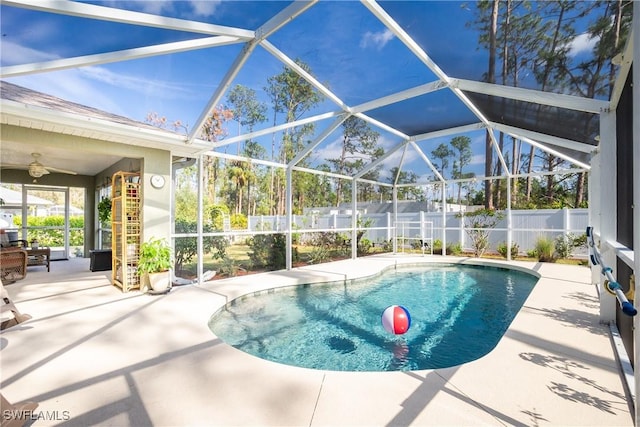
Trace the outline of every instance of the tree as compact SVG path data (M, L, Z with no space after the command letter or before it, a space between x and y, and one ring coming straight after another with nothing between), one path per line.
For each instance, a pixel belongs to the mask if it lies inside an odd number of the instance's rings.
M391 177L390 178L390 182L400 184L417 183L418 175L411 171L402 171L397 167L392 167L390 170ZM416 187L398 187L397 194L398 200L411 200L424 201L424 196L421 190Z
M489 58L488 71L486 75L486 81L489 83L496 83L495 69L496 67L497 33L497 28L500 0L492 0L489 32L488 36L489 42ZM493 154L491 129L487 129L485 140L485 176L490 176L492 173L491 169L493 162ZM493 209L493 192L492 194L493 180L485 180L485 209Z
M261 181L263 177L267 177L265 173L261 171L260 167L254 167L253 163L248 163L245 169L247 193L247 216L256 214L258 194L253 195L252 191L253 185ZM255 159L264 157L266 151L263 146L256 142L248 139L245 143L243 154L246 157Z
M621 41L628 37L631 26L632 1L617 0L606 2L595 2L591 7L598 7L604 3L602 14L589 25L587 32L590 39L596 40L591 57L573 64L567 58L558 64L558 78L566 80L570 93L575 93L583 97L594 98L598 96L611 96L615 78L615 65L610 61L614 56L621 53L624 47ZM586 173L579 173L577 177L574 206L580 206L583 202ZM590 137L594 136L597 132L596 122L592 120L587 123L583 132ZM593 8L586 8L587 12Z
M445 177L445 171L448 167L449 163L449 158L454 155L453 151L444 143L440 143L437 148L432 151L431 152L432 157L441 161L439 165L434 163L434 167L439 171L443 178Z
M267 107L265 103L258 101L256 91L250 88L238 84L231 90L227 96L227 102L233 114L234 119L238 124L238 133L240 134L243 127L247 127L247 132L252 132L255 125L266 121ZM239 144L237 152L239 155L241 151Z
M377 145L379 133L371 129L367 122L355 116L350 116L342 123L343 135L342 145L340 157L326 160L333 166L336 173L344 175L352 175L365 166L365 162L369 162L378 158L384 154L384 150ZM344 180L338 180L336 191L336 207L343 201ZM371 179L374 177L370 175L366 179Z
M457 216L463 218L465 230L471 239L475 257L480 257L485 253L489 246L489 235L491 230L504 218L504 214L495 210L487 209L482 209L474 211L461 213Z
M314 87L293 70L285 67L280 74L268 78L265 90L272 102L274 114L274 126L276 121L278 113L285 115L285 122L289 123L296 120L320 102L321 98ZM305 145L304 137L311 134L315 128L312 123L292 129L287 129L284 134L280 148L276 150L275 139L272 140L272 160L276 160L276 151L278 152L278 159L282 163L287 163ZM269 196L272 213L277 214L284 214L285 206L284 175L282 171L272 170L269 191ZM297 58L295 63L311 75L310 67Z
M450 142L451 145L456 151L451 153L457 158L454 160L453 171L452 171L454 179L464 179L463 168L468 165L472 158L471 143L471 139L467 136L455 136ZM461 196L462 182L458 182L458 194L457 203L461 205Z
M537 81L541 86L541 90L545 91L550 84L558 81L558 64L566 61L570 46L570 42L575 36L574 21L579 15L574 16L570 15L571 11L577 7L579 2L551 1L542 6L548 18L544 30L551 29L551 34L541 33L541 43L537 54L538 59L534 64L533 70ZM535 147L531 146L527 171L530 175L532 173ZM531 200L531 193L532 177L528 175L526 183L526 201ZM539 105L537 113L541 113L542 109Z
M631 20L631 0L620 0L584 2L560 0L537 2L525 0L487 0L477 2L475 20L466 25L478 28L480 45L488 51L489 61L485 81L494 83L498 80L495 58L501 58L501 84L519 86L530 76L534 78L542 91L554 91L587 97L606 96L610 93L615 72L610 59L624 48L621 41L628 37ZM514 189L512 193L515 203L519 197L525 198L524 205L534 205L537 201L533 196L533 185L537 180L531 176L537 161L541 156L536 154L536 148L532 146L528 154L520 153L520 141L513 141L511 160L512 173L518 175L520 167L530 175L525 180L513 180ZM528 113L537 123L543 120L545 114L558 114L563 112L552 107L521 103L518 107L531 109ZM586 36L593 41L594 47L591 55L575 55L573 49L578 36ZM585 174L575 175L575 200L572 205L581 205L584 197ZM489 148L490 137L487 133L486 167L485 174L501 173L502 163L497 163L493 166L492 152ZM553 156L542 154L544 169L555 168L561 163ZM593 121L578 131L588 138L597 133L597 124ZM502 190L487 192L485 187L486 206L492 206L495 198L502 198ZM552 195L558 187L552 178L546 178L548 194ZM585 18L596 16L588 25L586 32L578 33L577 29L584 25ZM499 149L503 149L504 135L498 137ZM522 190L518 191L518 185L523 183Z
M325 175L313 174L307 174L307 190L306 201L309 206L328 206L335 205L335 194L333 190L333 186L330 178ZM331 172L331 168L326 164L322 164L314 168L317 170L327 172Z
M252 132L256 124L266 121L266 117L267 107L265 103L258 101L256 91L241 85L235 85L227 96L227 102L233 114L233 118L238 124L238 134L242 134L242 128L246 127L248 132ZM253 177L253 165L249 162L233 162L227 172L227 175L236 187L232 192L234 196L235 213L243 213L243 206L246 206L246 213L249 214L250 204L251 181ZM237 148L237 154L241 154L241 152L249 157L256 157L259 153L256 142L250 140L246 140L242 149L239 142ZM243 204L244 195L243 190L244 186L247 188L246 199L247 203Z

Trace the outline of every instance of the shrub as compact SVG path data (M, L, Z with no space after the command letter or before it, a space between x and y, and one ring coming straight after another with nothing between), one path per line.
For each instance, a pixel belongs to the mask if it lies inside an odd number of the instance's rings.
M50 215L52 216L41 217L29 216L27 225L31 228L28 233L27 239L30 241L36 238L41 246L63 246L64 242L64 215ZM68 219L71 229L69 237L69 242L70 246L82 246L84 243L84 216L72 216ZM22 225L22 221L20 216L13 216L14 224L19 229ZM58 227L56 228L47 228L49 227Z
M232 257L226 256L222 261L219 266L219 272L224 275L231 277L235 277L241 268L239 264Z
M447 255L458 256L462 253L462 248L460 243L457 243L453 244L448 244L447 247Z
M330 260L330 251L326 247L320 246L314 246L309 254L309 262L312 264L316 264L325 262Z
M440 239L436 239L432 241L433 249L433 254L442 254L442 242ZM428 244L427 247L428 249Z
M235 229L246 230L248 227L248 223L247 216L243 214L234 214L230 216L231 229Z
M365 238L361 238L358 243L357 250L358 255L363 255L367 254L371 252L372 244L372 243L369 239Z
M535 249L537 257L540 262L555 262L554 253L554 242L549 238L544 236L540 236L536 241L535 245Z
M214 205L209 207L209 218L212 224L214 229L219 231L223 229L224 216L229 214L229 208L225 205Z
M380 242L376 243L382 248L382 252L390 252L393 250L393 246L392 241L391 239L387 240L384 240Z
M560 258L570 258L572 255L574 250L577 248L586 246L586 234L576 235L569 233L565 235L560 235L556 238L554 242L556 255Z
M248 255L253 265L259 267L265 267L272 270L278 270L286 268L286 236L280 232L275 234L260 234L248 239L247 242L251 250ZM298 252L296 248L292 248L292 261L297 261L299 257Z
M178 272L182 271L184 264L189 263L197 253L197 237L181 237L175 239L175 270ZM203 249L205 253L212 252L213 259L224 259L226 255L226 250L229 244L228 240L222 236L207 236L203 238ZM198 230L196 221L191 221L183 219L176 219L175 224L175 233L194 233ZM203 232L213 232L212 228L208 223L203 226Z
M506 242L501 242L497 247L497 252L506 259L507 257L507 246ZM519 248L518 244L514 242L511 246L511 258L514 259L518 256L519 252Z

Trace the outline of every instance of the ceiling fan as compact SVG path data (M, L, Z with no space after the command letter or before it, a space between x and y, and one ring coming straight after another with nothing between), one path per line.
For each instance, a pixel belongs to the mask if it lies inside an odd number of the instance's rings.
M27 165L2 165L6 168L10 168L27 169L30 176L37 179L43 176L52 172L68 174L77 175L77 173L73 171L67 170L46 166L38 161L42 154L33 152L31 155L33 157L33 161Z

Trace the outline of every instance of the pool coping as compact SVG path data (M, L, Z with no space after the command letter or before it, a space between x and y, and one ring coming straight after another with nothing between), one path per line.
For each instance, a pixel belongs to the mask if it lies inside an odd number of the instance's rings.
M227 297L229 302L248 295L257 295L263 292L269 292L281 288L304 285L314 285L321 284L326 285L355 283L372 279L380 276L390 269L419 267L426 265L470 265L500 268L517 271L528 274L540 279L541 275L536 271L523 265L511 264L498 260L487 260L472 258L446 257L436 257L428 256L420 257L409 255L393 255L392 257L386 256L374 256L356 259L360 262L374 261L367 266L379 268L376 272L368 274L357 271L347 271L340 274L344 276L340 279L331 279L331 276L321 275L315 278L309 278L307 282L299 280L283 280L277 283L266 279L260 283L260 279L271 277L275 272L267 272L218 280L198 285L204 289L211 290ZM334 264L330 263L299 267L292 269L291 273L315 271L319 268ZM220 288L229 283L233 283L235 290L226 294ZM246 286L246 290L239 292L234 286ZM355 260L343 260L338 262L351 262ZM254 281L258 281L260 285L253 285Z

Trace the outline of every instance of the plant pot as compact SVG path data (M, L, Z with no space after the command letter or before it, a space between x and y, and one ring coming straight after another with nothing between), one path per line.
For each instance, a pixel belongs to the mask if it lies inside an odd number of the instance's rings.
M147 273L149 285L154 292L164 292L169 288L170 284L170 271L163 271L165 272L151 273Z

